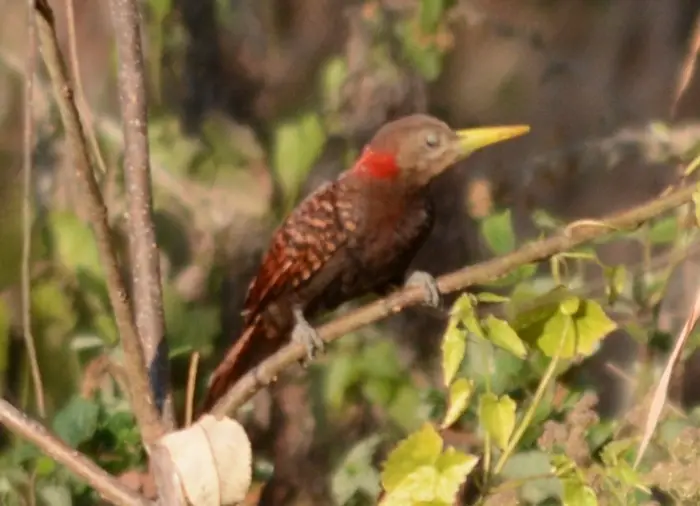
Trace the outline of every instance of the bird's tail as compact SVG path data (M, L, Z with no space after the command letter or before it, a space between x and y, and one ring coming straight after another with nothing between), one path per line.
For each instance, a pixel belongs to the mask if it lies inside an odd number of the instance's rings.
M239 338L226 354L223 359L212 373L204 400L199 408L199 416L209 411L234 383L272 354L279 348L279 340L268 337L260 321L256 320L250 326L246 327Z

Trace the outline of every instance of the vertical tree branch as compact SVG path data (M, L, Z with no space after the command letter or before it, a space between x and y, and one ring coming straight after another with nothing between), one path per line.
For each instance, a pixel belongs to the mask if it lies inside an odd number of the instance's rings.
M77 180L82 186L86 207L96 239L97 247L104 270L110 299L124 352L124 367L127 374L130 400L144 443L148 447L166 432L155 407L145 367L144 352L139 339L124 283L117 261L113 237L107 219L107 211L93 172L81 122L73 96L73 91L68 79L65 62L59 50L52 11L46 0L36 0L37 23L41 51L51 80L55 96L64 127L69 150L71 154Z
M167 343L164 337L164 324L159 256L152 216L152 194L147 125L147 104L140 30L140 16L136 0L109 0L119 62L118 71L118 84L125 146L124 167L129 214L128 227L136 325L144 347L145 356L150 372L151 383L157 403L163 414L167 424L174 427Z
M24 97L23 166L23 199L22 210L23 232L21 278L22 322L24 339L29 361L34 391L34 395L38 413L41 418L46 417L43 385L31 324L31 306L30 289L31 281L30 270L32 226L33 222L32 204L33 200L32 175L32 168L34 141L33 126L33 99L37 49L36 36L36 18L33 0L28 0L27 26L28 36Z
M29 418L6 401L0 399L0 422L16 435L33 443L44 453L66 467L70 471L93 487L103 498L115 504L127 506L145 506L153 504L131 491L106 472L83 455L69 447L38 422Z

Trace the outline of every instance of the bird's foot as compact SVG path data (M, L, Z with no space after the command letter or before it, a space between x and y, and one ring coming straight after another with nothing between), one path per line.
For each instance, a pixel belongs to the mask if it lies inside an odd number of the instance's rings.
M429 273L422 271L413 271L405 283L406 286L416 286L423 289L425 293L425 298L424 303L428 306L434 308L440 308L442 303L442 298L435 278Z
M306 349L306 357L300 361L302 366L307 366L316 355L324 351L324 343L315 329L305 318L301 309L295 308L294 310L295 326L292 332L291 337L292 341L302 344Z

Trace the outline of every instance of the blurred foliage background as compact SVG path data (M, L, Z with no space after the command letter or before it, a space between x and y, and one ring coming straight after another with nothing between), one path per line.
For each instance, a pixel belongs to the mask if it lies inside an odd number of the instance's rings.
M161 251L166 320L178 409L182 415L188 363L194 350L202 355L198 386L239 331L242 299L273 229L301 197L348 166L360 148L383 122L411 112L430 112L456 126L518 122L533 125L527 138L480 152L435 183L438 225L414 265L438 275L509 250L567 220L600 216L652 198L678 178L678 164L696 155L700 129L700 79L691 80L672 123L669 111L700 7L694 0L144 0L143 8L150 107L150 134L157 231ZM340 340L306 372L295 369L258 397L241 413L256 450L256 482L248 504L374 504L380 489L378 464L397 440L444 412L446 400L440 381L440 342L449 316L414 309ZM546 419L583 431L577 462L589 471L604 440L635 434L648 391L692 301L699 275L694 232L680 213L667 216L631 234L620 234L582 255L523 270L487 289L512 297L533 297L560 282L597 300L619 326L587 355L566 365L509 465L512 480L546 472ZM38 134L35 161L36 218L33 231L31 312L51 422L60 435L111 471L131 480L145 460L120 385L117 337L94 244L72 178L57 112L42 70L34 111ZM26 2L0 0L4 18L0 41L0 393L32 412L30 379L22 337L19 285L21 239L20 196L22 75L26 41ZM75 37L72 41L66 0L53 0L61 43L82 86L81 113L97 134L108 172L101 181L115 231L123 224L124 202L114 48L106 3L73 0ZM646 475L649 483L675 499L698 498L700 487L680 462L699 447L694 414L700 361L690 348L672 384L673 407ZM46 504L94 504L97 497L45 457L0 430L0 503L28 505L30 496ZM490 390L521 400L531 396L544 369L541 359L524 360L498 351L488 372ZM558 504L562 491L545 479L505 493L494 504ZM481 446L475 407L441 437L464 451ZM464 374L478 377L479 355L468 353ZM681 449L670 445L682 431L688 444Z

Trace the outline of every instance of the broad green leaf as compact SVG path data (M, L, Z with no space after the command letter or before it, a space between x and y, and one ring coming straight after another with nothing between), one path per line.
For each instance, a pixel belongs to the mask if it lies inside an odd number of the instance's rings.
M474 313L473 301L469 294L464 293L458 297L458 298L453 304L450 310L450 316L456 320L461 321L470 316Z
M403 477L391 490L387 489L387 493L380 503L380 506L407 506L414 505L418 503L431 502L435 499L435 493L439 478L438 471L433 463L432 465L424 465L417 468Z
M573 478L565 478L562 480L564 489L563 496L563 502L564 506L597 506L598 502L594 491L579 479L571 477Z
M441 344L442 352L442 365L444 382L445 386L449 386L452 382L456 374L459 369L466 352L466 332L458 327L457 322L451 321L446 331Z
M497 446L501 449L505 449L515 426L516 403L506 395L499 397L491 393L485 393L481 395L479 405L479 420L481 425Z
M481 292L475 295L479 302L486 303L502 303L507 302L511 299L509 297L489 292Z
M384 463L381 478L383 488L388 492L395 490L410 474L422 467L434 468L442 449L443 441L432 425L425 423L421 429L415 432L399 443L391 452Z
M438 459L435 466L439 473L437 486L435 492L435 497L438 501L453 504L457 493L461 485L476 466L479 460L476 456L459 452L450 446Z
M65 443L73 448L77 448L82 443L92 438L97 428L99 406L94 402L75 396L71 401L58 412L53 421L53 429Z
M564 358L571 358L578 354L588 356L594 351L599 341L616 328L616 324L607 316L599 304L593 300L581 299L575 314L568 315L562 312L562 304L570 298L566 290L555 289L538 300L533 306L523 311L519 311L511 324L521 338L527 342L538 346L546 356L551 357L555 355L563 338L564 342L560 356Z
M67 212L52 212L49 216L48 220L58 258L61 263L72 271L78 271L83 270L100 279L103 279L103 272L93 234L87 223L81 220L74 214Z
M448 407L440 428L445 428L451 426L466 410L471 396L474 390L474 382L465 378L459 378L450 385Z
M512 224L510 209L499 213L495 213L483 219L480 223L480 230L487 244L493 253L500 255L511 252L515 248L516 240Z
M567 297L562 301L560 302L559 307L560 312L565 315L570 316L574 315L578 310L580 306L580 299L573 295Z
M524 344L513 329L506 321L499 319L490 314L484 321L484 328L487 339L496 345L510 352L514 355L520 358L525 358L527 351Z

